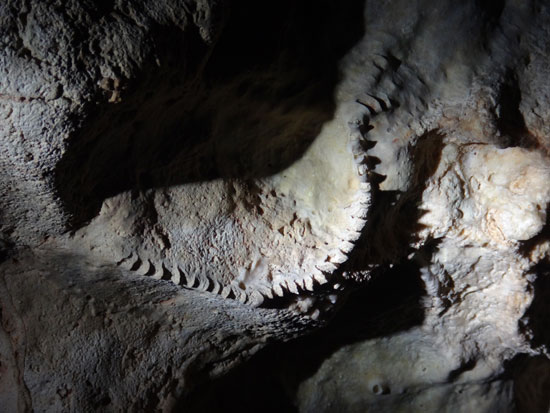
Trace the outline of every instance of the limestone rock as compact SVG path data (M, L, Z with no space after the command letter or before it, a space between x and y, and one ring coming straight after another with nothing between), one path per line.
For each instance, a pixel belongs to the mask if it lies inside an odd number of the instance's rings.
M549 6L540 1L370 1L333 2L169 0L154 2L118 0L112 2L9 0L0 5L0 307L0 402L9 411L132 411L181 409L198 386L226 373L272 341L285 342L324 326L339 309L346 318L336 338L320 330L317 342L303 341L322 352L315 371L287 386L299 411L508 411L546 404L539 387L547 383L548 336L545 321L549 250L548 219L550 188L547 87ZM379 298L373 297L379 282L408 284L410 278L422 288L397 296L396 313L388 316L383 304L394 299L390 287ZM297 343L293 361L311 352ZM347 339L345 328L358 330L355 340ZM363 293L374 303L353 301ZM531 371L540 377L529 385Z

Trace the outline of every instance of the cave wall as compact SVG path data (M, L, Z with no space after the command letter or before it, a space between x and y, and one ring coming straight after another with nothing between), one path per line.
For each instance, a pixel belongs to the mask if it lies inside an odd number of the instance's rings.
M550 9L544 1L355 1L345 2L164 1L148 4L138 1L8 1L0 6L0 255L0 399L7 411L219 411L230 405L243 411L402 411L548 411L547 306L549 177L548 40Z

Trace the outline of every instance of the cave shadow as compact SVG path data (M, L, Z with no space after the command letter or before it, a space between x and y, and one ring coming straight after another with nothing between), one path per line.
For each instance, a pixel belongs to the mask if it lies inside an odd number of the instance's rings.
M521 321L520 328L532 336L530 340L532 347L537 348L545 347L550 349L550 311L548 303L550 302L550 263L546 261L542 261L535 266L531 271L537 277L533 283L534 297L529 307L525 313Z
M500 133L499 142L503 148L514 147L519 147L531 150L538 149L544 149L544 145L530 132L520 108L522 98L522 94L518 74L511 69L507 69L500 85L497 100L500 110L495 116L497 129Z
M502 380L508 380L513 382L513 389L515 406L518 413L547 413L550 408L550 394L547 390L550 385L550 360L544 355L532 355L521 353L504 363L504 371L498 378Z
M535 348L550 347L550 309L548 305L550 301L550 263L548 259L543 259L534 266L529 272L535 277L532 286L534 295L533 300L520 321L520 328L530 339L531 345ZM534 237L521 243L518 252L527 258L531 255L538 246L550 241L550 222L547 221L541 231ZM550 205L547 205L546 216L550 218Z
M514 391L514 399L518 412L548 412L550 408L550 395L547 390L550 383L550 360L547 354L541 354L537 355L520 353L504 364L504 370L500 379L513 381ZM550 283L550 262L546 259L536 264L529 272L536 278L532 283L533 299L523 316L519 321L519 329L528 339L532 348L536 350L550 349ZM527 258L531 255L538 246L550 240L550 222L547 222L540 232L534 237L521 243L518 252ZM546 216L550 217L550 204L546 211Z
M368 340L384 337L388 337L421 325L424 319L424 311L422 300L425 295L425 289L420 277L419 263L408 261L395 266L390 270L382 271L371 281L352 292L341 308L337 311L326 327L314 331L308 335L285 343L273 343L260 351L250 360L210 383L179 402L177 411L194 412L204 411L215 412L227 411L227 405L235 411L245 412L257 412L260 405L263 412L298 412L297 408L293 404L294 397L300 384L317 371L325 360L343 347Z
M405 193L394 191L380 191L378 185L384 178L373 173L369 178L374 189L371 210L367 219L369 225L358 241L349 261L339 271L368 271L375 255L381 257L378 269L370 274L371 281L348 286L352 292L324 327L314 331L308 335L286 343L275 343L263 349L249 361L194 393L179 403L183 411L224 411L224 406L236 406L236 410L243 412L257 411L260 405L265 412L298 412L293 402L299 384L316 372L327 358L343 347L373 339L392 336L422 325L425 317L424 299L426 295L425 285L421 278L421 269L438 250L439 239L428 240L422 248L413 252L413 259L409 258L411 250L405 247L417 240L418 231L425 227L418 222L426 211L419 207L428 179L435 173L440 161L443 148L443 135L435 129L419 137L418 144L413 153L415 159L413 175L415 184ZM392 232L391 236L383 237L387 231ZM370 129L365 124L365 134ZM208 398L215 393L216 399ZM383 245L372 245L381 241ZM376 158L369 161L376 163Z
M410 187L404 191L390 190L381 190L380 185L386 177L370 172L368 178L372 189L371 198L371 207L368 212L366 225L359 238L348 260L341 271L352 272L368 271L374 264L381 266L402 262L412 253L419 258L425 254L424 260L429 259L437 244L437 240L428 240L422 251L417 251L409 246L418 241L418 235L421 230L425 229L425 225L421 223L422 216L428 212L420 207L422 200L422 194L427 187L428 181L435 173L441 160L444 145L443 140L444 136L439 130L435 129L426 132L417 138L417 142L410 147L413 167ZM372 166L381 163L379 159L371 157L368 161ZM367 132L365 145L373 146L375 142L368 141L368 127L366 127Z
M154 50L136 79L127 80L121 75L114 79L102 79L97 100L104 102L85 106L85 120L73 119L79 125L54 173L56 191L69 215L71 229L77 228L96 216L104 199L129 190L140 191L220 178L248 180L268 176L283 170L300 158L326 123L333 118L335 108L334 93L340 78L338 63L343 56L363 35L363 2L356 0L343 3L330 0L295 2L291 0L270 0L261 2L248 0L230 2L221 35L212 49L204 43L197 28L182 30L159 25L150 33Z

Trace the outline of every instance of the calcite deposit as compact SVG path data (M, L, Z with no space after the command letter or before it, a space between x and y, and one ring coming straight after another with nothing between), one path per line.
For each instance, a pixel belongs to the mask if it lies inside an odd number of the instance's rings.
M550 182L548 85L550 8L544 1L365 1L334 2L170 0L63 1L7 0L0 7L0 406L7 411L216 411L231 406L244 412L292 407L302 412L364 411L473 412L547 411L548 351L547 316Z
M234 299L255 306L261 305L266 298L314 291L316 285L325 284L338 267L345 261L365 225L370 199L370 185L367 181L366 155L361 146L361 135L356 126L360 120L351 118L347 123L344 113L322 128L315 141L297 162L277 173L263 178L246 180L229 178L172 187L133 196L127 193L105 200L97 219L74 235L80 243L90 243L96 252L103 251L104 258L138 274L156 279L170 279L176 284ZM231 167L224 165L234 159L222 159L217 167ZM320 312L308 307L303 311L316 315ZM146 219L149 214L155 214L154 222Z

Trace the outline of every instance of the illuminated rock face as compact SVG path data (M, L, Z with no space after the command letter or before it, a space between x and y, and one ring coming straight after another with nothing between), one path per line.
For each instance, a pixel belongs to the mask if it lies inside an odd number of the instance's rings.
M315 10L292 2L198 2L190 4L173 0L145 6L138 1L95 4L77 1L59 7L33 2L21 9L14 1L0 7L1 52L0 133L2 241L0 357L6 372L0 380L0 398L11 410L176 409L196 386L228 371L271 341L286 341L324 325L355 287L374 288L372 283L404 268L423 285L420 321L396 332L381 310L376 326L367 321L359 328L379 333L332 348L315 373L297 385L294 403L303 411L474 411L506 411L529 400L529 386L503 376L507 364L517 356L546 354L546 344L539 332L546 307L536 305L535 277L542 277L548 257L547 211L550 198L550 168L545 76L549 61L544 52L550 11L543 5L527 2L372 2L322 3ZM356 305L351 320L362 320L362 307Z
M455 138L445 139L438 167L427 181L419 206L425 213L418 221L424 226L415 245L425 245L427 239L435 240L435 249L428 258L421 247L414 257L419 263L419 273L425 289L422 305L424 316L422 323L388 336L343 346L323 362L317 372L298 387L297 396L301 411L329 411L350 409L354 411L394 411L406 407L412 411L515 411L517 398L514 389L520 385L509 376L503 377L506 363L519 353L534 355L540 350L530 345L528 331L522 330L523 318L532 302L534 293L532 287L536 272L533 267L548 251L548 241L535 242L527 251L521 252L521 241L530 239L540 232L546 221L546 210L549 198L550 164L540 154L520 148L499 149L487 144L464 143L457 145ZM530 396L520 395L520 403L537 401ZM542 378L535 378L532 383L534 391Z
M303 412L338 411L389 411L448 412L547 411L548 399L537 394L537 388L547 385L545 355L533 363L520 361L547 352L547 341L542 341L539 317L546 312L539 303L547 295L540 284L547 276L549 246L547 216L550 193L550 163L548 159L548 136L542 133L544 121L534 121L533 113L543 112L533 95L543 96L547 86L535 93L533 70L549 60L538 49L548 25L549 9L543 6L535 12L516 2L503 2L498 10L481 10L475 4L429 6L429 2L414 6L396 1L391 10L371 5L365 38L348 57L348 73L357 78L350 89L365 81L372 93L400 103L399 109L373 121L367 138L375 145L368 153L382 160L373 171L386 175L379 192L399 190L399 196L381 217L382 223L369 241L381 256L387 249L403 253L405 244L410 247L404 268L408 276L421 278L424 290L419 306L423 318L396 330L381 326L396 319L382 313L360 327L371 330L362 341L356 337L350 345L347 340L320 363L314 374L297 385L295 402ZM377 73L377 81L358 72L366 57L383 55L393 55L394 67L387 65ZM408 226L406 208L417 209L414 238L394 236ZM382 32L376 22L386 22L391 12L395 23ZM480 44L472 38L483 32L484 39ZM393 15L393 11L406 9L407 13ZM485 29L477 24L486 18ZM527 385L525 375L530 375L532 382ZM494 23L499 29L486 31ZM529 29L536 20L538 29Z
M346 114L341 114L322 128L315 141L295 163L275 174L261 178L238 179L224 178L149 191L133 197L129 192L105 200L97 219L75 234L77 242L91 245L95 252L101 251L105 260L117 263L126 270L155 279L165 279L192 289L208 292L254 306L263 305L265 299L290 296L298 299L292 308L309 317L318 318L320 311L315 304L314 288L329 282L334 285L333 274L347 258L365 225L370 199L370 185L367 181L366 153L362 149L357 125L361 119L346 119ZM223 159L216 167L229 169L231 160ZM238 146L240 137L236 136L233 144ZM154 221L146 219L152 214L156 215Z

